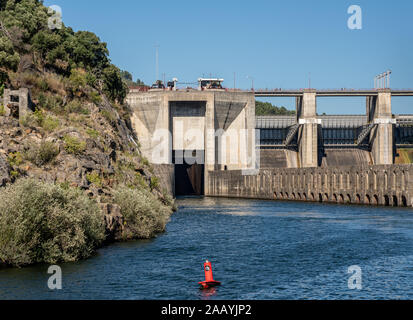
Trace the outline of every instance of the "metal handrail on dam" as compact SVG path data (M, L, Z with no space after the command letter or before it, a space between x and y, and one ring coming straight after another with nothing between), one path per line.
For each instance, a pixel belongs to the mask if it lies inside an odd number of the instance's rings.
M364 89L350 89L346 88L336 89L304 89L306 88L292 89L277 88L271 89L246 89L223 88L221 89L205 89L201 91L219 91L245 93L252 93L257 97L271 97L275 96L286 97L295 97L302 96L304 92L315 92L317 96L323 97L330 96L377 96L379 92L384 92L389 91L392 96L413 96L413 88L399 89L374 89L370 88ZM148 92L171 91L171 88L166 88L152 89L148 87L130 87L130 93L139 92ZM174 91L181 92L199 91L198 88L189 87L185 88L175 88Z
M413 96L413 89L348 89L344 88L340 89L283 89L255 89L252 91L256 97L272 97L276 96L285 97L295 97L302 96L306 92L314 92L318 97L339 96L377 96L379 92L390 92L392 96Z

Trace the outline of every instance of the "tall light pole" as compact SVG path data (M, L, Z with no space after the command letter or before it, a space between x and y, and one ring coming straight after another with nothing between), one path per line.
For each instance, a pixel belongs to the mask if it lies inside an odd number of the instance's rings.
M391 70L387 70L387 71L380 74L375 77L375 89L379 89L390 88L390 76L392 73L392 71Z
M375 89L381 89L386 87L386 79L387 73L380 73L382 74L378 74L375 78Z
M391 72L393 71L389 70L387 72L388 81L387 79L388 88L390 88L390 75L393 73Z
M155 83L158 79L159 81L159 47L161 47L157 44L153 47L155 47L156 53L155 52L156 58L156 76Z

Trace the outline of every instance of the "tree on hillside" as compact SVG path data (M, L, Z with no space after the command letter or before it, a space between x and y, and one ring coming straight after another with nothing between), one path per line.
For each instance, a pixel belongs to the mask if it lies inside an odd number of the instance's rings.
M275 106L268 102L266 102L256 101L256 115L258 116L262 116L283 115L295 115L297 111L289 110L282 106L280 107Z
M103 72L104 82L104 91L110 99L115 100L123 101L125 99L128 89L126 85L122 80L121 74L119 68L113 65L109 65Z
M126 83L129 87L134 86L143 86L145 85L144 82L139 79L138 79L135 81L133 81L133 77L131 73L127 71L123 71L122 69L121 74L122 79L126 82Z
M101 41L94 33L86 31L75 32L63 24L61 29L51 30L48 26L48 20L51 15L41 1L35 0L1 0L0 10L0 86L6 82L10 72L14 72L18 69L25 69L18 66L23 59L25 65L31 65L40 72L53 72L66 77L71 75L73 69L84 69L89 79L94 78L89 84L99 91L104 91L111 100L122 103L127 93L127 87L122 77L119 69L110 62L108 49L106 43Z

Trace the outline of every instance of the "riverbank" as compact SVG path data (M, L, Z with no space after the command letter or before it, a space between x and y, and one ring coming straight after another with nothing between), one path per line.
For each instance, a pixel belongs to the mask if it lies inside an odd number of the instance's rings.
M77 188L38 181L33 179L21 179L12 184L0 190L0 261L3 265L20 267L33 264L44 263L54 264L64 262L71 262L88 258L101 246L116 241L151 238L164 231L172 211L172 203L164 204L153 194L148 189L120 186L113 190L113 197L109 203L101 204Z

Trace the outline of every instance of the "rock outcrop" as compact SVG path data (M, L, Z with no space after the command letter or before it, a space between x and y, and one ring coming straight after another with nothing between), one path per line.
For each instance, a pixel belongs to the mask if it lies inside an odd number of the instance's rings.
M10 168L7 162L6 157L2 154L0 154L0 187L7 185L5 184L11 181L9 172L10 170Z

